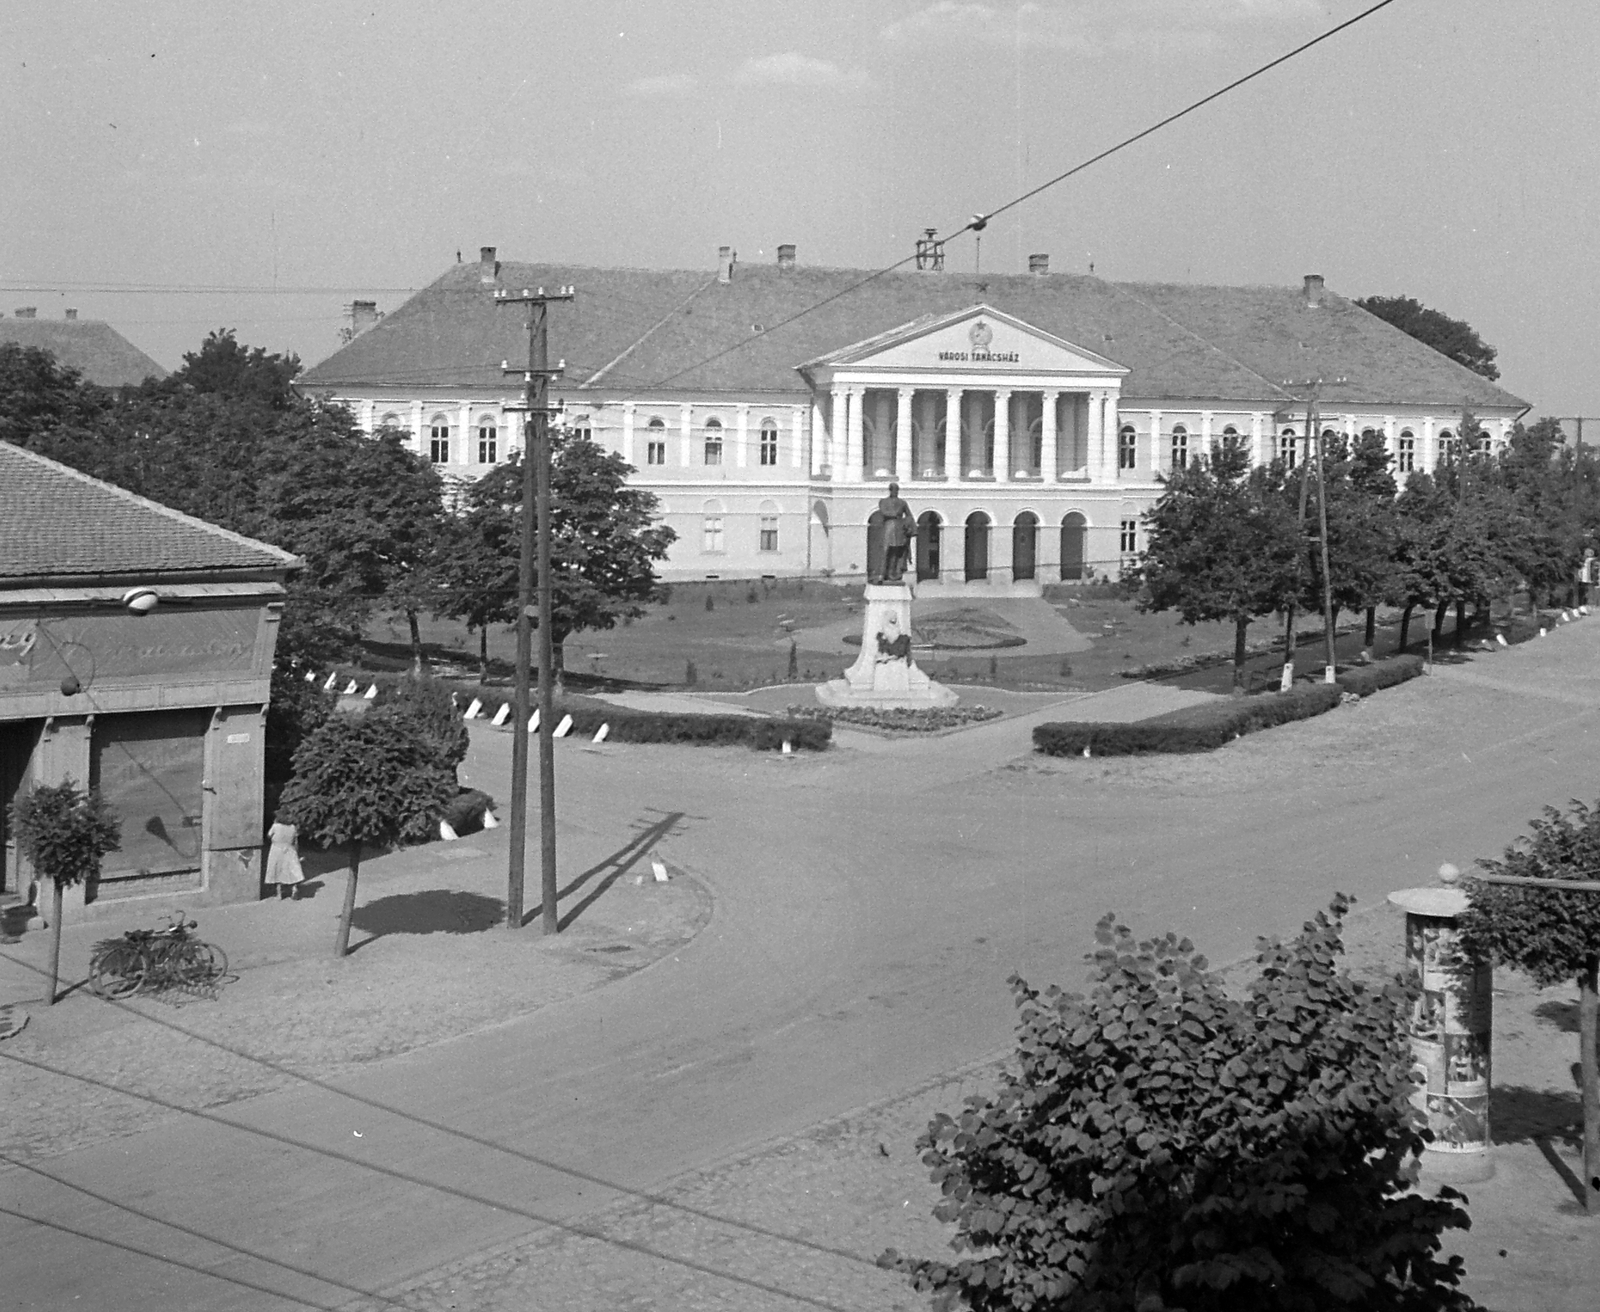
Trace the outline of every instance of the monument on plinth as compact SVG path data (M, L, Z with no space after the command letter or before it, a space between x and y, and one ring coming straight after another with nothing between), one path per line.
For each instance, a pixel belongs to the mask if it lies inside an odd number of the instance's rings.
M892 483L868 522L868 583L865 590L861 653L843 677L816 686L816 695L825 705L870 707L880 709L954 706L958 694L930 679L912 660L911 603L915 593L904 577L916 531L916 522L907 503L900 498L898 484Z

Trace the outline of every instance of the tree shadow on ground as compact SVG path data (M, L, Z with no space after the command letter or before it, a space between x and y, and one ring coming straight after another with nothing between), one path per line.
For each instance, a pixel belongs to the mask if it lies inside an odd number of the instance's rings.
M357 907L352 917L352 925L369 936L349 949L352 953L381 937L396 934L424 935L437 933L466 934L481 932L503 922L505 913L503 900L467 891L435 889L387 896Z
M1493 1141L1498 1144L1533 1142L1556 1175L1560 1178L1580 1205L1585 1197L1582 1181L1556 1150L1558 1141L1573 1150L1581 1147L1581 1103L1577 1093L1568 1094L1514 1085L1497 1085L1490 1090L1490 1122Z
M1576 1001L1549 1000L1538 1004L1533 1013L1543 1022L1554 1027L1561 1032L1575 1034L1579 1033L1579 1009Z

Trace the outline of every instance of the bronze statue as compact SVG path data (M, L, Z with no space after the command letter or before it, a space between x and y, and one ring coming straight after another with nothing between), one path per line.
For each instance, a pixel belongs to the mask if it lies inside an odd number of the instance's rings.
M884 555L881 583L901 583L907 567L911 542L916 536L917 526L908 504L899 497L899 483L891 482L888 489L889 495L879 501L878 510L882 522Z

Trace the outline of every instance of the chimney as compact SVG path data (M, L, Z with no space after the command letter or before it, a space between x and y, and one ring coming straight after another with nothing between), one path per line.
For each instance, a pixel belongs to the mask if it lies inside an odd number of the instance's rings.
M376 324L382 316L378 313L375 301L366 301L358 300L351 303L351 324L354 335L358 335Z
M777 265L780 270L793 270L796 263L796 248L794 244L782 244L777 247Z
M1045 275L1049 273L1049 257L1047 253L1035 253L1028 256L1028 270L1030 274L1039 275Z
M75 321L78 317L78 310L75 308L66 308L64 314L65 319L69 321Z
M1306 274L1304 278L1304 295L1306 303L1309 308L1317 308L1321 306L1324 294L1324 276L1319 274Z
M21 319L35 319L37 316L37 307L32 306L16 308L14 312L16 318Z
M730 283L736 259L736 253L731 246L723 245L718 248L718 282L724 284Z
M492 284L496 282L500 267L496 257L497 252L495 246L482 246L480 250L480 281L485 284Z

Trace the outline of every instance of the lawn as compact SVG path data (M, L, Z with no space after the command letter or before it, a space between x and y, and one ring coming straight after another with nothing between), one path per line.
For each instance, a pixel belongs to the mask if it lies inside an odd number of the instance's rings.
M792 632L804 634L831 626L839 632L860 612L862 587L815 580L674 583L667 600L649 607L646 616L608 631L581 632L565 643L566 669L574 684L736 691L786 682ZM1172 612L1147 614L1109 587L1051 588L1043 602L1093 642L1089 649L1064 655L1031 651L1027 645L984 650L918 652L918 663L939 681L1023 691L1098 690L1121 685L1122 671L1191 654L1232 653L1233 633L1231 624L1184 625ZM478 639L457 622L425 619L421 631L431 659L459 666L462 675L476 676ZM860 650L841 642L796 646L797 683L810 684L840 675ZM376 620L369 626L366 664L375 669L404 668L410 660L403 620ZM1269 616L1250 625L1249 640L1275 639L1277 651L1250 660L1246 676L1256 688L1272 680L1281 662L1282 619ZM492 681L510 678L515 648L514 631L497 627L488 639ZM1231 664L1163 678L1176 686L1226 692L1231 684ZM1323 648L1316 615L1302 619L1299 661L1306 672L1321 666ZM1356 656L1362 642L1359 625L1341 633L1337 649L1341 663ZM1378 655L1391 654L1398 636L1397 623L1379 629ZM1410 649L1420 650L1431 616L1413 615ZM982 604L952 599L951 612Z

